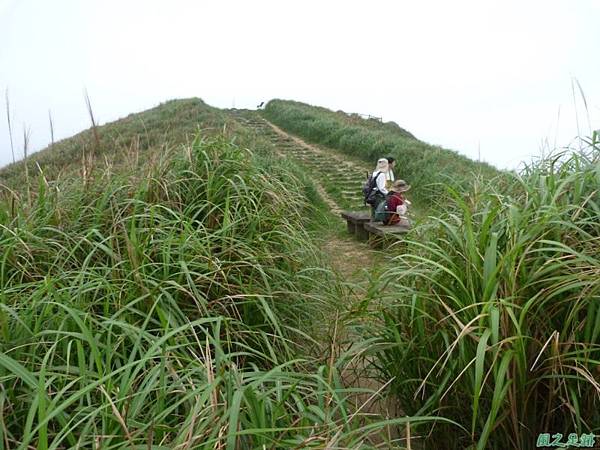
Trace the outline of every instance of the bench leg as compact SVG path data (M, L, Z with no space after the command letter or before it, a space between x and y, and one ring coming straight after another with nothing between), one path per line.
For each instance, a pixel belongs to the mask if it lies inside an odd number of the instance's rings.
M347 220L347 230L349 234L355 234L355 224L349 220Z
M365 241L369 239L369 234L368 232L361 223L357 223L356 226L356 235L359 240L364 241Z

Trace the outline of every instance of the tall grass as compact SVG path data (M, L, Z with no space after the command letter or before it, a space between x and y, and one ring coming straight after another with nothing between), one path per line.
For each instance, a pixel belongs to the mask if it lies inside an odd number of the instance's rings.
M321 266L317 252L302 225L310 211L302 192L302 183L283 169L272 171L270 165L225 139L207 140L198 138L172 163L170 155L142 172L101 177L85 188L78 183L49 186L41 180L33 203L21 203L16 192L9 198L14 205L0 210L0 449L100 448L104 449L267 448L364 448L369 433L385 425L364 421L363 415L351 409L350 391L342 386L337 364L310 357L313 327L320 327L340 289Z
M206 104L201 100L196 98L169 101L149 110L130 115L114 122L99 126L86 96L86 104L92 127L72 137L54 142L47 148L30 155L28 166L28 170L33 171L37 163L42 167L49 180L70 179L82 176L81 171L86 169L89 173L92 166L104 165L106 160L118 167L129 164L129 155L137 149L144 154L143 162L157 157L173 146L190 143L201 125L204 133L219 134L227 120L226 115L221 111ZM19 161L0 169L0 183L14 189L23 186L24 161ZM54 135L54 125L50 119L51 131Z
M15 155L13 138L12 133L12 127L10 107L8 88L6 88L5 93L5 101L7 121L7 124L11 149L12 159L13 164L16 162Z
M445 194L444 185L449 184L466 187L475 174L485 178L490 178L498 175L498 171L487 164L473 161L453 151L430 145L417 139L411 134L394 123L383 123L321 108L297 102L280 100L271 100L262 112L265 117L280 127L309 141L343 151L350 156L360 158L374 166L378 158L392 156L397 159L396 176L409 181L413 187L412 197L417 198L425 208L438 203L438 198Z
M392 389L403 409L409 414L438 414L460 423L468 432L441 424L433 428L425 441L427 448L534 449L538 433L571 433L600 433L600 221L600 150L595 134L585 152L559 154L531 165L505 190L500 191L495 183L474 184L468 193L456 191L446 214L432 219L431 229L421 240L409 243L408 252L394 259L394 266L382 278L379 288L386 291L381 317L383 324L377 362L386 380L394 377Z

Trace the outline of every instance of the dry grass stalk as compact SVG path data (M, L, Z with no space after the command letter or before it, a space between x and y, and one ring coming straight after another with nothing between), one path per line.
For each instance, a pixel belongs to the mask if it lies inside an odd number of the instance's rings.
M29 178L27 158L28 160L28 150L30 134L30 130L24 125L23 134L23 149L24 155L25 175L27 191L27 196L29 205L31 205L31 192Z
M12 155L12 160L14 164L16 162L14 150L14 146L12 134L12 127L10 111L9 100L8 87L5 91L5 97L6 109L8 126L10 142Z
M96 153L100 153L100 139L96 120L94 116L93 111L87 90L86 89L85 94L86 105L90 118L92 127L93 141L93 146L91 147L91 151L87 156L87 171L88 178L90 177L93 169L93 161Z
M48 112L49 120L49 122L51 138L51 147L55 146L54 145L54 129L52 117L50 109Z

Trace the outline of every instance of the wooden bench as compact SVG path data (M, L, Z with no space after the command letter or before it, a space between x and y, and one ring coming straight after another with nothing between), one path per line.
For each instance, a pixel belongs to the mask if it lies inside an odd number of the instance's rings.
M341 215L347 222L347 228L349 233L355 235L358 239L363 240L368 240L368 232L364 229L364 224L370 222L371 216L369 212L358 211L348 211L346 212L342 212Z
M386 226L379 222L371 222L371 216L369 212L363 211L345 211L340 214L347 222L347 228L349 233L354 235L360 240L368 241L374 246L378 246L383 243L386 239L393 238L397 239L410 230L410 222L405 218L400 224L396 225Z
M368 235L369 244L374 247L381 247L387 240L392 239L397 240L410 231L410 226L407 220L397 225L384 225L380 223L376 223L368 222L364 224L364 228Z

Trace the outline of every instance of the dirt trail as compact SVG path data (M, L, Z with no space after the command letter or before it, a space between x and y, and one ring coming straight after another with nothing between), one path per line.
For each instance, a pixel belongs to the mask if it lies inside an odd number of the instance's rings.
M286 158L291 158L306 169L306 173L313 178L321 194L328 193L322 197L332 208L336 215L342 209L357 210L364 208L361 187L368 171L365 163L351 158L341 152L330 149L325 149L307 143L298 137L290 135L275 125L262 118L257 113L236 111L231 113L234 118L244 125L251 128L272 142L278 154Z
M313 181L320 196L328 206L332 214L341 220L340 214L342 209L325 187L321 181L326 174L334 173L348 189L339 193L347 202L352 202L360 206L362 202L360 194L360 180L366 170L366 165L349 160L346 156L332 151L324 150L314 145L309 144L297 137L289 134L265 119L256 115L249 116L242 113L233 112L234 117L242 123L269 138L274 145L277 153L284 158L292 158L307 168L307 172ZM340 236L333 233L329 236L325 236L323 247L334 269L347 280L351 279L356 280L357 276L363 269L372 267L374 263L374 253L367 244L356 240L351 236ZM364 274L358 278L364 278Z
M360 182L355 186L349 182L360 180L368 169L364 165L350 160L343 155L309 144L297 137L289 134L256 114L249 115L233 113L237 120L269 138L274 145L278 155L285 158L291 157L306 168L317 189L318 193L329 207L333 215L342 220L340 216L341 209L320 180L334 168L337 175L348 180L347 190L339 193L350 202L362 203L360 196ZM383 256L372 250L366 243L357 241L354 237L337 233L333 231L323 238L322 248L334 270L342 280L350 284L347 298L348 304L340 305L339 314L350 309L364 298L368 287L370 274L375 267L382 263ZM363 358L356 358L344 369L343 378L346 384L355 388L366 388L376 391L383 388L383 384L375 380L371 374L372 369L368 360ZM357 408L363 412L372 413L384 418L396 417L402 414L389 397L383 398L366 394L357 394L354 400ZM332 353L339 354L356 339L346 330L340 330L339 334L334 332L333 342L329 343ZM372 443L383 448L387 448L381 440L381 436L373 436ZM389 438L398 437L397 430L388 430Z
M356 169L357 172L363 170L363 167L357 167L353 163L331 154L313 145L309 144L297 137L289 134L265 119L263 119L266 124L281 137L286 140L290 140L300 147L305 149L314 154L323 156L325 159L329 159L331 164L336 166L341 165L351 169ZM332 213L337 217L339 217L341 212L343 211L326 191L323 185L312 177L319 194L329 207ZM349 251L351 252L351 246L347 246ZM285 157L285 153L281 152L279 153Z
M307 143L300 138L289 134L282 130L274 124L270 122L265 119L263 119L276 133L285 138L288 138L292 140L297 144L317 154L325 154L325 151L313 145ZM339 159L330 154L326 154L333 159Z

